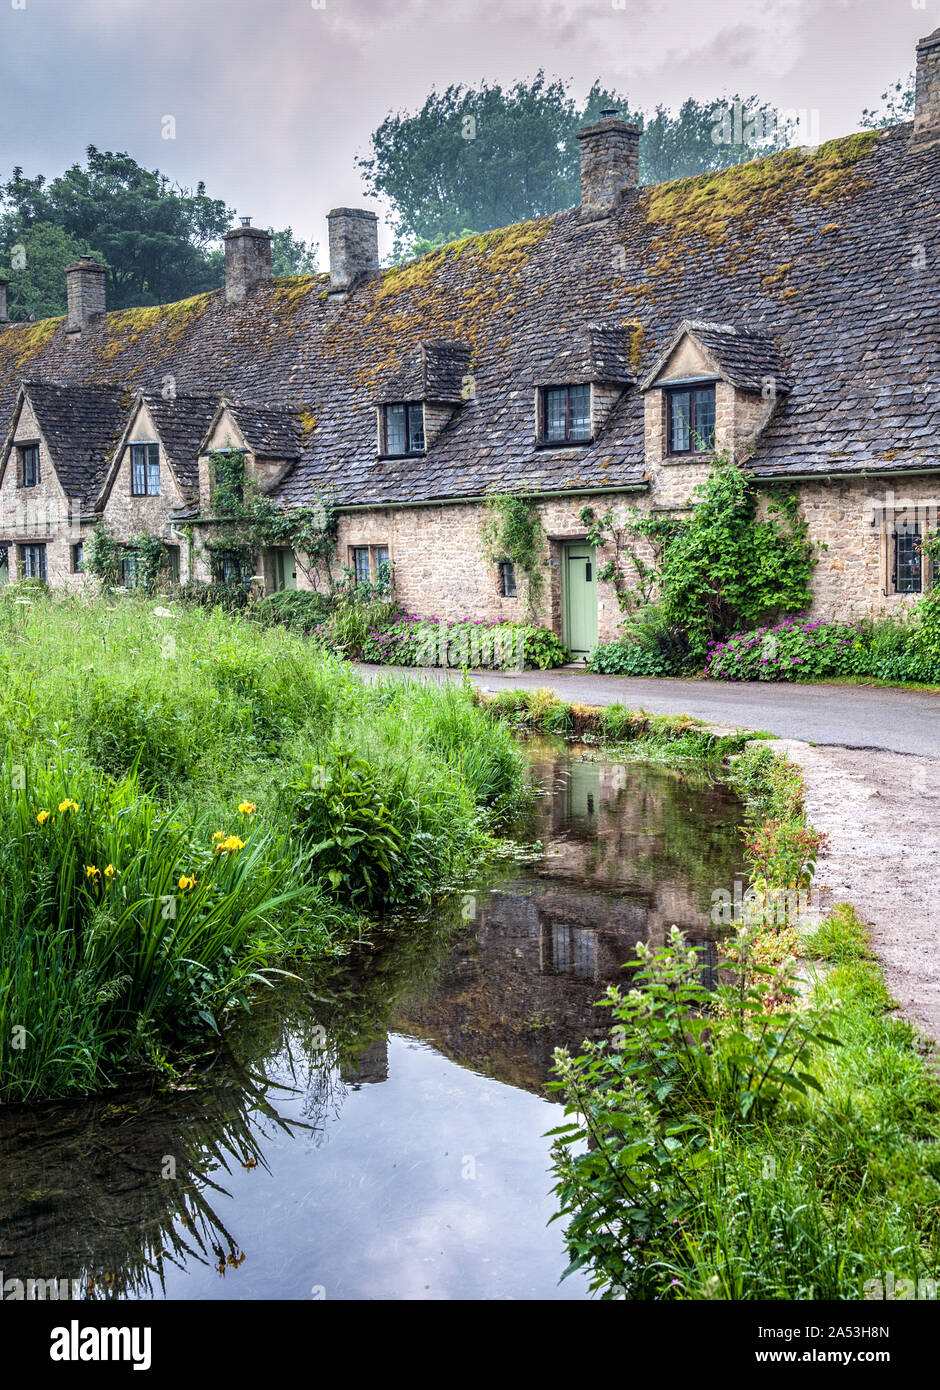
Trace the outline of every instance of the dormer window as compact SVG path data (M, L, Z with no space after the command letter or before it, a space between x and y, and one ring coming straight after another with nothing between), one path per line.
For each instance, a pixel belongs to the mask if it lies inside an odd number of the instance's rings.
M400 456L419 455L425 452L424 410L422 401L388 403L382 407L382 454L388 456Z
M160 476L159 445L154 442L144 444L131 444L131 496L160 495Z
M701 386L685 385L666 391L668 419L668 453L673 454L711 452L715 446L715 384Z
M540 443L558 445L589 442L591 438L591 389L589 385L548 386L542 389L542 424Z

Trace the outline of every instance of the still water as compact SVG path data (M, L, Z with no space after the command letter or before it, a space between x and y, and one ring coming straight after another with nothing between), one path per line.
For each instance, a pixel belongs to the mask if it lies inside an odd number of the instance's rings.
M584 1299L588 1282L581 1272L558 1284L566 1260L561 1222L553 1224L548 1129L558 1122L558 1107L543 1092L554 1047L602 1034L609 1014L594 1005L642 940L660 944L674 922L698 945L705 980L716 968L709 932L710 894L740 876L740 802L706 773L603 758L588 749L552 743L531 748L532 775L543 789L525 831L544 846L542 859L509 865L443 913L309 980L280 988L232 1032L223 1054L176 1089L120 1091L87 1103L11 1108L0 1114L0 1270L3 1278L78 1279L91 1297L222 1299Z

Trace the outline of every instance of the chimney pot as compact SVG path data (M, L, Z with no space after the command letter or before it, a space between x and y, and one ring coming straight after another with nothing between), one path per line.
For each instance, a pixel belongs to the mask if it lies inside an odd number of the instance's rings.
M579 132L581 172L581 204L582 218L599 218L608 215L619 205L625 192L638 187L639 139L641 135L637 126L624 122L609 108L602 112L602 119Z
M337 208L328 212L331 293L344 293L361 279L377 271L379 266L378 248L377 215L365 209Z
M237 303L243 301L252 288L271 279L271 237L268 231L250 226L250 218L242 217L240 226L229 230L225 235L225 294L227 302Z
M87 255L66 266L67 296L67 332L79 332L95 318L106 311L106 267Z
M917 146L927 145L940 138L940 27L922 39L917 46L914 126L910 144Z

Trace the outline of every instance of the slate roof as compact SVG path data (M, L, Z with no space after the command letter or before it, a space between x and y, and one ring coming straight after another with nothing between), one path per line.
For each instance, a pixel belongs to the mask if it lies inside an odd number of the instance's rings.
M760 393L766 377L773 378L775 390L782 393L789 390L791 385L783 370L779 347L766 332L732 324L686 320L680 326L675 336L641 384L641 390L649 389L657 379L677 344L687 335L700 346L720 377L742 390Z
M636 378L630 355L631 339L627 329L590 324L578 329L569 342L565 343L546 366L537 373L533 384L539 386L588 384L593 382L612 384L633 384Z
M391 372L381 383L376 398L376 404L411 401L422 401L457 404L462 400L463 382L470 363L471 349L468 343L444 340L420 341L398 369Z
M289 460L299 458L302 451L302 426L299 409L279 407L261 407L229 400L226 404L242 435L249 450L258 457Z
M747 351L737 360L726 332L711 343L727 367L752 384L762 360L754 336L774 347L791 390L781 398L748 466L762 477L940 468L940 336L937 325L940 248L940 145L910 147L908 125L834 141L815 152L791 151L732 169L630 193L612 217L586 222L575 209L460 242L362 282L340 302L328 296L328 276L274 280L230 305L221 291L166 309L110 313L68 338L62 321L0 328L0 425L8 424L18 382L24 375L89 387L104 383L158 394L164 374L172 371L180 393L223 395L268 407L311 403L299 459L272 494L289 503L308 503L327 490L340 506L469 497L510 488L573 492L644 485L643 391L627 388L593 445L568 449L535 449L532 384L590 323L627 329L637 381L648 373L684 319L734 325ZM423 340L467 343L477 393L460 405L424 459L377 460L374 402Z
M24 383L26 394L54 464L58 478L68 497L78 499L87 506L93 503L128 415L130 399L126 391L116 387L76 386L53 385L47 382L30 381ZM6 418L4 433L10 428L11 420Z
M201 443L218 406L217 397L178 395L168 400L161 395L144 394L143 399L151 414L158 434L164 446L174 473L181 487L189 492L199 490L198 457Z

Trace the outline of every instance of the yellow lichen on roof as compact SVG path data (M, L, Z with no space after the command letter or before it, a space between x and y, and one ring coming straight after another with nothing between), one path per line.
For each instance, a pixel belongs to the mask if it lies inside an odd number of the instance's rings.
M154 335L154 349L159 350L170 348L177 344L209 306L216 292L206 292L177 302L154 306L143 306L111 312L105 316L106 340L101 352L102 361L112 362L137 343L141 336L148 333Z
M645 342L645 331L641 321L634 321L623 320L630 333L629 359L633 372L638 375L643 358Z
M852 170L870 152L879 132L869 131L825 143L813 151L794 149L710 173L657 185L641 191L641 205L648 223L668 225L677 238L697 235L718 246L726 241L730 222L753 214L765 219L778 212L786 214L795 199L804 199L825 205L837 199L851 196L868 186Z
M277 277L272 280L275 307L279 310L290 312L301 306L314 288L324 283L329 278L327 274L311 275Z
M304 410L299 413L300 431L302 442L306 443L313 432L316 428L318 421L317 416L309 410Z
M64 315L29 323L12 323L5 326L0 334L0 355L11 365L17 374L35 357L39 355L55 335L64 322Z
M372 307L362 319L362 338L359 344L359 384L370 388L401 364L402 358L423 338L454 338L470 345L472 362L482 344L491 314L497 309L511 318L513 310L512 299L520 275L528 264L533 251L551 229L552 217L545 217L489 232L464 237L415 261L386 271L373 289ZM344 336L346 330L339 322L334 332Z

